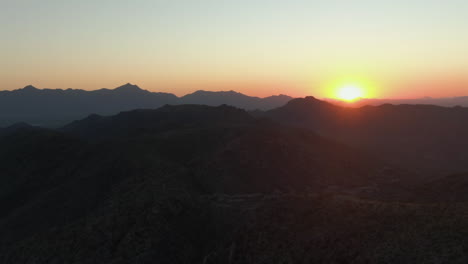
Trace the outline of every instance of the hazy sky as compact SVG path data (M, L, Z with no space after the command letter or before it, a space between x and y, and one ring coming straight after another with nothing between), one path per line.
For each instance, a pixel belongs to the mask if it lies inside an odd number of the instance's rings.
M0 89L16 89L31 83L38 87L95 89L105 87L112 88L127 82L135 83L147 90L172 92L180 95L202 88L216 90L232 89L252 95L262 96L281 93L297 96L312 95L320 97L329 96L325 83L344 78L366 80L374 83L371 95L379 97L407 97L468 95L468 1L464 0L322 0L270 0L131 0L0 0Z

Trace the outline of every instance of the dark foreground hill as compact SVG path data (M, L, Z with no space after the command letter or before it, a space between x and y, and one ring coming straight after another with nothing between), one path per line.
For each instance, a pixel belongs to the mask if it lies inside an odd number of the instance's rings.
M152 92L142 89L135 85L127 84L113 89L101 89L93 91L88 91L76 89L38 89L32 86L27 86L21 89L10 91L0 91L0 127L8 126L20 122L25 122L35 125L51 127L58 127L75 120L84 118L90 114L113 115L123 111L127 111L135 109L154 109L167 104L200 104L214 106L227 104L248 110L266 110L281 106L293 98L283 95L266 97L266 98L253 97L232 91L226 92L211 92L199 91L180 97L168 93Z
M268 111L265 115L270 118L285 124L309 128L325 136L368 151L376 156L391 162L401 167L414 169L427 175L444 175L468 171L468 108L458 107L449 108L430 105L394 105L366 106L358 108L350 108L342 107L310 97L295 99L282 107Z
M273 206L284 196L300 194L304 197L329 192L348 194L378 196L386 186L400 186L406 172L388 166L359 151L323 138L307 130L284 127L264 120L256 120L242 110L227 106L214 107L192 105L166 106L156 110L136 110L109 117L93 116L66 126L60 131L20 126L0 138L0 263L136 263L196 263L241 257L248 248L230 249L242 229L248 227L256 207ZM220 250L216 257L208 255Z
M463 205L424 204L395 201L408 195L408 173L355 149L322 137L306 129L288 127L265 120L255 119L242 110L227 106L214 107L191 105L125 112L111 117L92 116L72 123L57 131L25 126L13 127L0 138L0 263L269 263L441 263L449 259L451 263L466 263L468 246L468 208Z
M441 177L428 182L419 186L415 191L415 197L417 197L419 201L432 202L458 203L463 202L468 202L468 173L461 173L457 174L451 175Z

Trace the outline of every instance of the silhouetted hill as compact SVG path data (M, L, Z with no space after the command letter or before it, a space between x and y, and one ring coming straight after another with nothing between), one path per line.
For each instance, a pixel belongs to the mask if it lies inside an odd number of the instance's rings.
M414 169L430 174L436 174L440 175L468 171L468 158L466 151L468 144L468 108L458 107L450 108L428 105L397 105L366 106L358 108L349 108L337 106L311 97L291 100L287 105L266 112L265 116L286 124L309 128L325 136L353 146L365 149L386 160L391 161L402 167Z
M4 128L0 128L0 137L3 136L23 130L41 130L43 129L39 127L35 127L23 122L19 122L21 123L16 123L10 126Z
M244 179L249 180L268 175L267 179L261 179L255 183L250 183L240 189L245 191L254 188L273 190L271 186L267 188L259 186L272 184L277 188L283 188L289 185L297 187L307 184L321 188L331 185L361 186L369 182L369 177L373 177L373 184L377 175L383 175L390 170L384 170L386 165L371 158L362 153L318 136L309 131L285 127L266 121L257 121L243 110L229 106L214 107L197 105L185 105L171 106L167 105L156 110L135 110L108 117L102 117L94 115L80 121L76 121L66 126L61 130L70 134L93 140L124 140L146 138L155 135L164 135L168 151L174 154L166 155L178 159L196 151L210 149L213 140L218 142L208 164L198 159L197 164L204 164L204 172L214 168L221 169L209 174L217 176L207 182L213 184L218 181L228 186L227 182L238 181L238 175L243 175ZM316 180L315 176L327 175L326 179ZM204 146L203 141L207 134L212 136L208 140ZM399 180L394 174L389 181ZM335 166L343 162L347 165ZM223 179L222 174L231 179ZM279 185L276 181L286 181ZM237 153L239 156L229 156ZM180 144L182 149L177 151ZM221 163L216 165L212 162Z
M170 130L183 129L204 126L216 126L222 124L245 124L253 122L253 118L246 112L240 109L230 106L223 105L216 107L212 107L200 105L183 105L173 106L167 105L157 109L145 109L122 112L114 116L104 117L96 115L92 115L82 120L72 122L61 130L74 134L91 138L107 138L127 136L140 136L144 134L156 133Z
M257 109L268 110L283 105L292 98L283 95L264 98L251 97L235 92L198 92L179 98L173 94L150 92L131 84L126 84L115 89L104 89L89 91L74 89L38 89L30 85L18 90L8 91L0 91L0 126L7 126L19 122L25 122L39 126L58 127L77 119L81 119L91 114L112 115L124 111L139 109L154 109L167 104L200 104L216 106L226 104L250 110Z
M204 91L200 90L195 92L191 94L186 95L180 98L180 102L184 104L201 104L205 105L216 106L220 105L220 103L230 105L248 110L253 110L257 109L264 110L268 110L285 104L293 98L285 95L272 96L264 98L254 97L249 96L233 91L222 91L218 92Z
M417 201L437 203L443 202L448 203L455 203L468 202L468 173L459 173L461 174L448 175L428 182L420 186L415 190L413 199Z

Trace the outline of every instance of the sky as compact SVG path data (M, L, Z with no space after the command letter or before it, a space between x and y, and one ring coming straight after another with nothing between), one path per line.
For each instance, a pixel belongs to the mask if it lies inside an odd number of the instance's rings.
M283 0L107 0L0 0L0 90L12 90L31 84L40 88L75 88L86 89L113 88L129 82L148 90L170 92L181 96L199 89L210 90L235 90L249 95L266 96L273 94L284 94L299 96L333 97L336 83L352 83L366 88L366 97L393 98L468 96L468 1L464 0Z

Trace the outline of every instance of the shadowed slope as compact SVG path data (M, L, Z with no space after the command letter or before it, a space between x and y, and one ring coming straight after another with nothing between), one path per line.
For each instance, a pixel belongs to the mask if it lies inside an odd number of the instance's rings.
M384 262L389 259L405 262L434 260L441 252L453 259L463 260L465 256L456 249L466 248L464 225L467 221L463 214L432 205L384 202L391 189L395 198L407 197L403 187L409 174L355 149L322 137L307 129L286 127L266 120L256 120L242 110L226 106L217 107L182 105L126 112L110 117L93 116L70 124L61 131L29 129L17 131L0 137L0 263L257 263L265 260L269 263L300 262L337 263ZM341 110L331 105L324 105L325 109ZM450 242L439 242L448 237Z

